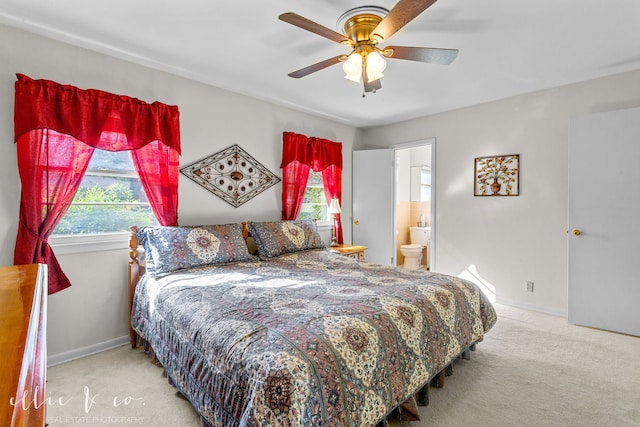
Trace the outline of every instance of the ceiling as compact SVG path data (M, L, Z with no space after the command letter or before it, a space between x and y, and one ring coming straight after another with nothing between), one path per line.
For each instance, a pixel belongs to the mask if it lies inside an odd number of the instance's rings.
M340 15L351 8L374 4L391 10L396 0L244 0L224 1L196 0L0 0L0 22L55 39L172 73L228 90L358 127L382 125L486 102L511 96L640 68L640 2L632 0L439 0L390 39L388 44L460 49L457 59L449 66L389 59L381 90L363 98L363 87L345 79L339 64L300 79L289 78L288 73L349 51L346 47L281 21L277 17L284 12L295 12L333 30Z

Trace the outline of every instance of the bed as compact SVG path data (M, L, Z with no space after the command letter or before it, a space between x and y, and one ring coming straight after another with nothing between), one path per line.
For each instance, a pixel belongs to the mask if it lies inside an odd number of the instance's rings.
M441 384L454 359L467 356L496 321L495 310L478 287L467 281L447 275L390 267L359 261L327 251L312 221L275 221L186 227L132 227L129 269L131 328L131 346L142 344L164 368L171 383L189 400L201 417L203 426L383 426L391 413L416 414L413 403L426 400L430 382ZM249 233L258 253L252 254Z

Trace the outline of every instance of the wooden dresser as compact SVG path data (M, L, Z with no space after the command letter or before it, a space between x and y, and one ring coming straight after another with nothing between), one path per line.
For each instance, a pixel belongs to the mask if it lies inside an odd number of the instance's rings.
M0 267L0 426L44 426L45 420L46 328L47 284L47 266L43 264L33 264L7 267Z

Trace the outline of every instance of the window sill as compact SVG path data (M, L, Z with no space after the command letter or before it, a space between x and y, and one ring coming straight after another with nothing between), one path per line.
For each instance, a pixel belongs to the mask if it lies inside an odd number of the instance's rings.
M53 236L49 238L49 243L56 255L60 255L117 250L123 250L128 248L128 240L131 233L125 232L119 233L110 233L90 235L58 236Z

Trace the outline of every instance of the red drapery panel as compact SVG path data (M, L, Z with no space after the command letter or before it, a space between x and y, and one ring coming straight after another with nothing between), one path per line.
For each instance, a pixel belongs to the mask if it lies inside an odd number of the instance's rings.
M283 168L282 191L282 220L295 220L300 212L307 184L309 173L311 168L307 165L299 162L292 162Z
M34 80L19 73L15 88L15 139L17 147L18 167L22 185L19 222L14 257L14 264L48 263L50 295L71 285L61 269L48 242L49 237L67 210L80 183L95 148L111 151L132 150L134 163L156 216L162 225L177 225L177 191L180 147L179 114L177 107L158 103L148 104L136 99L95 90L84 90L46 80Z
M283 171L282 209L282 220L295 219L299 213L307 183L309 169L322 172L327 204L334 198L338 198L342 207L342 144L325 139L313 137L309 137L291 132L283 132L283 150L281 167ZM338 243L343 243L343 236L340 215L335 215L334 219Z
M48 238L64 215L78 187L93 153L94 148L67 136L47 129L39 129L24 134L17 144L18 169L22 185L19 220L14 257L14 264L47 263L49 272L48 281L49 293L54 293L71 285L62 271L48 243Z
M330 205L332 199L337 198L342 208L342 174L340 169L336 165L331 165L322 171L323 183L327 205ZM344 243L341 219L341 214L333 214L333 219L337 243L340 244Z
M137 171L146 194L155 215L160 224L165 226L178 225L177 213L178 205L179 152L167 146L156 140L138 149L131 152L133 163Z
M283 132L283 150L281 167L283 171L282 186L282 220L295 220L300 212L308 179L309 172L311 168L307 162L298 161L298 159L304 157L306 160L307 154L308 139L306 136L289 132Z

